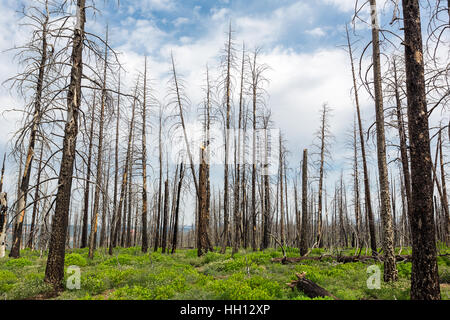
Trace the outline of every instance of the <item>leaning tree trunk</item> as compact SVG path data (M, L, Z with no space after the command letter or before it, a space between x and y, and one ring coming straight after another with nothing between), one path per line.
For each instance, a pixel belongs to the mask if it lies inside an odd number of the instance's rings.
M77 23L74 31L73 44L71 77L67 97L67 108L68 108L63 145L63 151L58 182L58 189L56 197L55 213L53 217L51 235L46 269L44 281L52 285L55 290L63 289L62 282L64 274L65 240L66 237L71 193L72 179L76 147L76 140L78 133L78 118L80 109L81 99L82 57L85 20L85 0L77 0Z
M404 34L408 114L411 167L411 206L412 210L410 224L411 228L412 248L411 300L437 300L441 298L438 277L438 270L436 254L435 233L435 223L433 217L433 183L431 175L432 169L425 84L421 26L419 0L402 0L404 19Z
M379 31L376 4L376 0L370 0L372 15L372 36L373 58L374 85L375 91L376 122L377 140L377 155L379 175L381 208L381 216L383 228L383 241L384 263L384 282L396 281L398 277L395 261L394 240L389 190L388 169L386 159L386 147L384 123L384 113L382 92L381 71L380 51L379 42Z

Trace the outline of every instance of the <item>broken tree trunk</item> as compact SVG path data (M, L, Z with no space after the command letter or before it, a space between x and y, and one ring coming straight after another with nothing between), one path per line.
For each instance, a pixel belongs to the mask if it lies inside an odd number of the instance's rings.
M298 280L294 280L287 284L287 285L293 289L296 288L301 291L305 293L308 297L312 298L321 297L330 297L336 300L340 300L338 298L333 295L325 289L321 287L312 281L308 279L306 279L306 273L304 272L300 274L296 273Z
M7 194L2 192L0 194L0 258L6 257L5 256L6 244L6 240L7 212Z

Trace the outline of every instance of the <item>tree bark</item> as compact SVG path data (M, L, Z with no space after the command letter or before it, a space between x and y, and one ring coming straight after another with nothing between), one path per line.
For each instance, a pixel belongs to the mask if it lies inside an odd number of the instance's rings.
M104 119L106 100L106 85L107 69L108 47L108 30L106 31L105 52L104 59L103 80L102 87L101 104L99 124L99 135L97 156L96 177L96 181L94 199L94 211L92 220L91 225L89 247L89 252L88 257L93 260L94 254L95 246L98 224L98 215L100 198L100 194L102 185L103 155L103 139L104 123ZM95 105L93 107L95 110Z
M147 203L147 170L146 133L146 106L147 74L147 57L145 57L144 78L144 92L143 103L142 122L143 120L142 129L142 168L143 166L142 175L143 183L142 196L142 200L143 204L142 209L142 245L141 249L144 254L148 251L147 225L148 204Z
M381 75L381 66L379 40L379 30L376 4L376 0L370 0L372 19L372 36L373 58L374 87L375 91L376 126L377 138L377 154L379 177L381 209L381 215L383 230L383 239L384 267L384 282L396 281L398 278L395 261L394 244L394 240L389 190L388 169L386 159L386 147L384 121L384 114Z
M371 200L370 187L369 174L367 164L365 144L364 133L362 126L361 114L360 109L358 90L356 79L353 59L352 48L350 42L350 38L348 32L348 28L346 24L347 39L352 72L353 84L358 123L359 135L360 140L362 161L363 165L364 183L364 189L366 214L367 218L366 219L369 229L370 241L370 245L373 255L377 255L376 237L374 220Z
M308 252L308 248L307 239L308 238L307 231L308 218L307 214L308 210L308 206L307 202L308 198L308 171L307 173L308 167L308 159L307 161L308 150L304 149L303 153L302 174L302 220L301 224L300 245L300 255L303 256Z
M52 285L55 290L63 289L62 281L64 276L65 238L66 236L72 184L73 167L75 158L76 140L78 133L78 119L81 101L82 56L84 35L85 17L85 0L77 0L77 23L74 31L73 44L71 77L67 97L67 108L68 108L63 145L63 151L58 182L58 189L56 197L55 214L52 221L52 227L48 257L44 281Z
M410 223L411 227L412 251L411 300L435 300L440 299L440 289L438 279L438 269L436 256L435 233L435 225L433 217L433 183L431 175L432 169L426 96L424 72L424 68L419 0L402 0L404 19L404 34L405 54L409 133L411 164L411 206L412 210Z

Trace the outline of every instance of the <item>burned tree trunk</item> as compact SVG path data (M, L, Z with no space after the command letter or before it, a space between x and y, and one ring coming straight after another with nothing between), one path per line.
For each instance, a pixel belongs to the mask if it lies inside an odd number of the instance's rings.
M37 175L35 191L34 197L34 201L32 213L32 220L30 230L29 239L28 237L27 247L31 249L33 249L33 245L36 225L36 218L38 213L39 199L40 186L41 176L42 167L43 153L43 142L41 142L38 171Z
M302 274L297 273L296 275L298 279L298 280L291 281L293 282L286 284L292 289L296 288L301 291L305 293L308 297L312 298L323 297L330 297L336 300L338 300L338 298L337 298L325 289L321 287L312 281L306 278L306 273L302 273Z
M377 250L375 228L372 206L371 200L370 187L369 175L367 163L365 142L364 135L364 131L362 127L362 124L360 108L358 90L354 66L352 48L350 42L350 38L348 32L348 28L346 25L347 38L349 54L351 64L353 84L354 93L355 97L355 101L357 114L359 137L361 148L361 152L363 168L364 182L364 190L365 200L366 216L370 237L370 246L372 251L372 255L377 255Z
M377 154L379 177L381 209L381 215L383 230L383 250L385 258L384 261L384 282L396 281L398 277L395 261L394 246L394 241L389 190L388 169L386 159L386 147L384 121L384 114L382 90L381 75L381 66L379 40L379 31L376 4L376 0L370 0L372 15L372 36L373 58L374 87L375 93L376 121L377 143Z
M308 206L307 202L308 198L308 162L307 157L308 151L306 148L303 152L302 175L302 220L301 224L300 245L300 255L303 256L308 252L308 246L307 241L308 237L307 233L308 227L308 218L307 214L308 210Z
M94 90L94 94L92 106L91 120L89 138L88 156L87 165L84 195L84 204L83 221L81 239L81 248L84 248L88 246L87 238L88 230L88 224L89 208L90 186L91 182L90 181L92 161L92 154L94 134L95 114L96 98L96 94Z
M450 219L448 199L447 192L446 181L446 177L444 163L443 152L442 143L443 145L441 130L439 132L438 145L439 143L440 164L440 168L442 187L442 203L444 214L444 237L445 241L448 246L450 245Z
M137 101L137 83L136 88L134 93L134 97L132 105L132 112L130 126L129 130L127 150L123 173L120 196L117 210L116 220L111 222L111 236L109 250L109 254L112 255L112 251L117 245L121 228L122 211L128 178L128 171L131 155L131 149L134 126L135 114L135 109Z
M181 162L180 167L179 177L177 190L176 205L175 209L174 228L173 227L174 231L172 242L172 249L171 254L175 253L177 245L178 235L179 212L180 201L182 185L184 175L183 162L182 164Z
M148 211L147 194L147 170L146 133L146 101L147 93L146 95L147 85L147 57L145 57L144 78L144 82L142 119L142 177L143 181L142 198L142 245L141 249L144 254L148 251L147 224L147 215Z
M103 143L104 119L106 100L106 84L107 70L108 48L108 29L106 32L105 53L104 58L103 81L102 86L101 104L99 123L99 135L97 157L96 184L95 186L93 216L91 224L90 236L89 243L89 252L88 257L93 260L94 254L95 246L98 224L98 215L100 198L100 194L102 185L103 155ZM92 107L95 108L95 105Z
M397 123L399 134L400 141L400 145L401 159L404 183L406 194L407 214L410 219L411 205L411 179L410 175L408 154L407 147L407 141L405 129L402 112L400 95L399 90L399 86L397 72L396 63L395 58L393 63L394 71L394 77L395 93L396 107Z
M72 182L73 168L75 158L76 140L78 133L78 118L80 109L81 99L82 59L85 19L85 0L77 0L77 23L74 31L73 44L71 77L67 97L67 104L68 112L65 128L63 147L56 199L55 214L52 221L52 227L50 243L44 281L52 285L54 289L62 289L62 282L64 274L65 240L67 229Z
M11 249L8 257L16 258L20 257L20 251L22 236L23 221L25 214L26 204L31 173L32 166L35 153L35 145L41 119L41 106L42 94L44 83L44 79L47 62L47 52L48 48L47 39L49 17L47 8L47 13L42 28L42 38L41 59L39 65L39 69L37 77L36 94L34 105L34 112L26 160L23 174L20 181L18 197L17 210Z
M431 175L432 169L425 84L421 26L419 0L402 0L404 19L404 34L407 94L409 139L410 143L411 169L411 206L412 210L410 219L412 243L411 299L418 300L435 300L440 299L440 289L438 279L438 271L435 240L435 225L433 217L433 183Z
M161 245L162 249L162 253L165 253L167 245L167 238L168 220L168 216L169 196L169 189L168 180L166 179L164 186L164 199L163 216L162 237L162 243Z
M0 258L6 257L5 256L6 244L6 240L7 212L7 194L3 192L2 193L0 189ZM3 178L3 173L2 175L2 180Z

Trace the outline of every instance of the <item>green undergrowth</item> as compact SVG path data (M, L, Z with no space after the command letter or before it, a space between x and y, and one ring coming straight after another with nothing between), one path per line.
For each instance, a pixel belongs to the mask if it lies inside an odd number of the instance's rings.
M271 262L271 258L282 258L282 250L270 249L262 251L241 250L233 256L229 248L224 255L219 253L219 247L201 257L197 257L197 250L180 249L174 254L163 254L159 251L144 255L139 247L115 249L112 255L108 254L106 249L101 248L96 251L93 259L88 259L88 248L67 250L65 258L65 275L64 284L71 281L73 265L80 268L80 289L66 290L53 299L111 300L165 300L169 299L190 300L214 299L235 300L311 300L300 291L289 288L286 284L296 278L295 274L305 272L307 278L315 282L340 299L349 300L368 300L372 299L395 300L409 299L411 272L411 262L397 262L399 280L392 284L382 282L383 268L381 263L363 262L341 264L326 255L354 255L356 250L351 248L335 250L313 249L309 256L325 256L319 261L305 260L300 263L284 264ZM0 259L0 299L34 299L44 296L51 289L43 282L46 263L46 254L26 249L21 252L21 258L17 259L4 258ZM438 259L442 299L450 299L450 258L443 256ZM373 263L380 268L381 284L380 289L368 289L367 280L370 275L366 269ZM286 248L287 257L298 257L298 248ZM440 244L438 250L441 254L450 252L448 248ZM401 254L411 254L410 248L402 248ZM363 250L361 255L372 254ZM318 298L324 300L330 298Z

